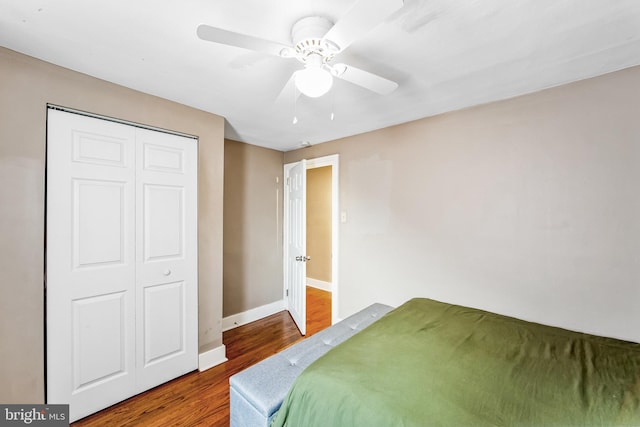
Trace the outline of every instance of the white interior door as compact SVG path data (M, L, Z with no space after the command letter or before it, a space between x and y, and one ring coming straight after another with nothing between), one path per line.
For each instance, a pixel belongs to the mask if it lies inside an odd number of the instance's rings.
M124 124L49 109L47 145L47 283L46 287L47 321L47 403L70 403L70 417L72 421L90 414L197 367L197 222L196 181L197 143L193 140L140 129Z
M197 368L197 312L194 308L197 304L197 148L194 140L174 135L141 129L137 129L137 200L136 213L138 226L136 232L136 312L140 318L137 324L137 336L138 386L145 390Z
M306 211L306 161L302 161L285 167L285 213L284 224L286 224L285 235L285 297L288 309L294 321L302 334L306 335Z

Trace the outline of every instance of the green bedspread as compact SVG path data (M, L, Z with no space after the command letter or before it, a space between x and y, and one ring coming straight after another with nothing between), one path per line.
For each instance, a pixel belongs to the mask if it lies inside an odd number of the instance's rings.
M625 425L640 426L640 344L584 334L528 322L483 311L424 299L412 299L326 354L311 365L298 377L271 426L310 427L389 426L612 426Z

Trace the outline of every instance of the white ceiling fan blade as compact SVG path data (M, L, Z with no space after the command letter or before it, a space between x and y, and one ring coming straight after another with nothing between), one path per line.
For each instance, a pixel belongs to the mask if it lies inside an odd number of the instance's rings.
M337 45L339 51L346 49L352 42L361 37L375 27L392 13L402 7L404 3L403 0L357 0L348 12L342 17L338 21L325 35L323 39L331 42Z
M267 40L214 27L204 24L200 24L197 29L197 34L200 39L217 43L246 49L266 53L277 56L285 57L294 56L295 50L289 46Z
M338 63L332 67L331 71L334 76L355 84L382 95L386 95L394 91L399 85L395 82L387 79L380 76L346 64Z

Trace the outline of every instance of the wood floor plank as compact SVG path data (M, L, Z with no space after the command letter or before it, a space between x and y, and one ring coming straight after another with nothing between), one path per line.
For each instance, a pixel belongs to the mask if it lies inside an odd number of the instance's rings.
M129 426L161 427L168 426L229 426L229 391L228 380L230 376L266 358L303 339L288 312L284 311L255 322L235 328L223 333L223 342L226 347L227 362L203 372L193 372L147 391L90 416L73 423L72 427ZM313 288L307 287L307 337L331 325L331 293Z

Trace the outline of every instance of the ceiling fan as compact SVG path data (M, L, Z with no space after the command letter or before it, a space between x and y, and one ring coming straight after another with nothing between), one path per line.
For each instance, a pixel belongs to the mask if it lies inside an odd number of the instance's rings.
M311 97L319 97L328 92L332 85L334 76L383 95L390 93L397 88L398 83L372 73L343 63L333 63L334 57L346 49L350 44L373 28L389 15L403 6L404 0L357 0L350 10L335 23L322 16L311 16L300 19L293 26L291 32L293 47L279 43L202 24L197 27L197 36L203 40L265 53L284 58L295 58L304 65L303 69L295 71L285 86L283 93L292 82L301 94Z

